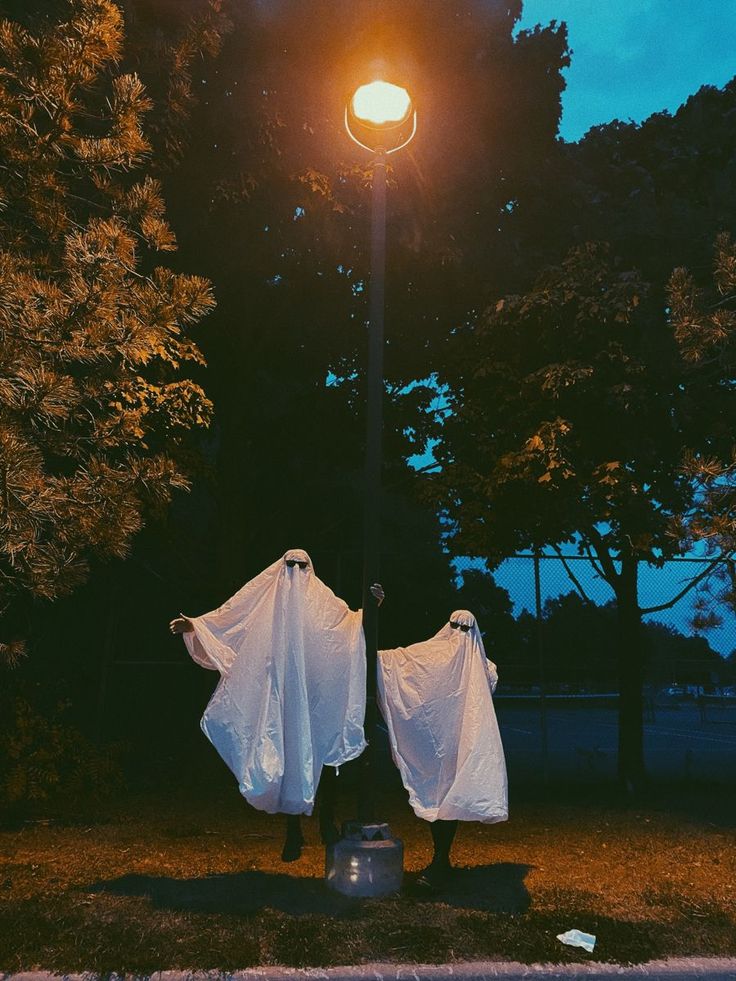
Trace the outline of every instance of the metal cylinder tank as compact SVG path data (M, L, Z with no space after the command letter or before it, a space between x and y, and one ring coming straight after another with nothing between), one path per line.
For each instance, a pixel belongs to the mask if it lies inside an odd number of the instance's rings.
M343 838L326 848L325 878L329 887L346 896L376 898L390 895L400 890L403 876L403 844L401 840L393 837L387 824L362 824L356 820L343 824Z

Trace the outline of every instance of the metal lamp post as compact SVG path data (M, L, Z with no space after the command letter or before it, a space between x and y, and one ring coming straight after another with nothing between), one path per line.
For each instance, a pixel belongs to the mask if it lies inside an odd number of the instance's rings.
M380 514L383 396L383 369L386 245L386 158L404 148L416 134L417 114L406 89L380 80L376 80L357 89L345 110L345 127L352 141L373 155L369 308L369 353L367 383L367 415L364 500L363 626L366 645L367 677L367 698L365 728L368 745L364 753L357 822L347 822L342 840L327 850L326 873L328 884L342 893L365 896L385 895L398 890L401 884L403 850L384 823L376 823L374 799L375 781L374 771L377 722L376 687L378 610L370 592L371 585L378 581L380 560Z

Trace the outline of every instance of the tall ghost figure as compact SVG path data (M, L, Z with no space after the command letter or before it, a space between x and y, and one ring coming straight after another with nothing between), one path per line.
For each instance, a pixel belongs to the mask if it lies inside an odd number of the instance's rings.
M218 609L199 617L185 618L192 626L184 628L183 636L191 657L203 667L220 671L220 680L201 720L201 727L237 779L240 792L251 805L268 813L311 814L323 766L338 766L360 755L365 746L364 723L366 696L365 645L360 612L353 612L315 574L307 552L294 548L254 578Z
M392 752L416 816L430 822L480 821L488 824L507 820L507 778L504 754L492 699L498 677L495 666L486 658L480 631L474 616L467 611L455 611L438 633L429 640L403 648L379 651L378 691L381 708L388 727Z

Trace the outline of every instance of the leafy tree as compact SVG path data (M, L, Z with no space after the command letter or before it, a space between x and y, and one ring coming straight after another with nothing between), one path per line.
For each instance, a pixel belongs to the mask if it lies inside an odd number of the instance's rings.
M620 767L624 780L636 782L642 771L637 645L641 639L635 574L640 560L659 562L689 540L678 523L681 516L696 514L702 496L681 464L685 446L700 460L713 456L713 433L733 416L727 383L715 394L696 384L667 317L671 269L684 260L701 276L713 238L720 228L736 227L736 132L731 124L736 105L736 80L720 90L704 87L673 116L659 112L640 126L618 122L595 128L577 145L560 144L539 157L539 168L522 176L514 199L498 225L506 248L495 265L495 276L519 292L457 332L444 377L453 392L453 416L430 433L446 441L439 451L449 473L433 481L443 489L428 496L445 504L456 519L458 549L466 537L479 554L498 553L531 543L576 541L615 590L621 633L622 714ZM588 464L580 481L579 438L584 434ZM538 270L551 262L556 269L541 276ZM609 250L586 243L598 240L609 242ZM591 363L590 341L601 357Z
M545 601L543 609L543 649L546 679L552 683L568 683L587 689L597 689L606 692L614 688L617 680L615 608L612 603L601 607L586 601L575 591Z
M707 433L703 445L691 447L686 457L685 473L698 490L693 508L679 517L677 531L686 547L705 541L710 552L730 556L736 552L736 444L734 440L733 386L736 368L736 246L727 233L721 233L716 242L713 282L709 288L700 288L692 274L682 267L675 270L669 282L668 301L675 337L683 358L690 367L686 389L691 402L707 402L707 409L701 417ZM731 561L722 566L720 597L736 607L736 572ZM710 626L718 620L718 613L705 601L700 612Z
M150 149L143 125L151 104L138 77L118 71L124 41L122 11L112 0L69 0L63 18L55 4L42 17L0 21L0 198L0 564L0 602L6 634L3 650L11 658L20 652L29 604L69 593L86 579L92 559L124 556L148 514L162 512L176 490L187 486L187 432L210 422L211 405L200 387L180 372L204 359L186 331L214 306L209 282L156 264L156 254L175 250L175 238L166 220L159 182L144 172Z
M0 816L17 818L32 813L34 808L73 804L82 797L88 801L119 793L122 789L122 775L119 762L123 747L95 748L70 721L70 703L54 684L34 682L22 677L23 668L14 668L12 684L8 684L8 668L0 666L3 684L0 688Z
M608 692L617 682L617 654L616 607L613 601L601 606L586 602L576 591L545 601L543 612L543 636L545 667L548 679L553 682L572 682L587 688L595 686ZM686 636L676 628L648 618L641 624L643 676L647 683L659 686L675 683L686 684L708 684L725 676L726 670L725 662L702 636Z
M724 683L728 676L728 669L725 659L712 649L704 636L686 636L672 626L651 620L644 625L647 665L647 679L659 685L669 684L696 685L705 687Z
M314 553L318 570L329 569L336 554L358 557L361 524L363 359L367 268L368 176L366 163L342 133L342 104L361 71L380 49L410 83L420 106L421 129L409 153L395 157L391 193L386 500L385 504L386 586L398 603L383 618L387 643L417 636L452 599L452 572L439 544L434 513L412 514L414 478L404 460L425 442L425 406L435 393L405 384L434 371L444 361L447 335L498 283L506 250L500 220L555 142L567 52L565 31L558 26L513 35L522 4L471 0L450 6L414 2L377 9L374 3L207 4L204 0L120 0L127 22L123 64L138 71L157 104L145 134L154 149L149 166L164 183L170 215L182 247L175 268L199 268L215 282L219 308L202 343L209 362L208 387L219 413L206 450L217 479L216 508L201 485L196 498L177 502L165 539L143 532L134 557L168 579L181 574L184 539L219 543L219 551L197 555L201 593L215 599L291 544L304 544ZM189 25L195 15L205 51L226 7L234 26L218 60L194 65ZM344 566L331 580L353 599L359 594ZM162 121L158 109L169 97L176 79L172 100L184 109ZM191 141L184 156L176 145L186 128ZM12 0L18 21L26 16L22 0ZM60 10L60 3L48 0L48 11ZM211 533L215 513L220 536Z
M629 268L637 268L662 300L673 268L686 265L701 279L708 271L713 240L720 231L736 229L736 93L736 78L720 89L707 85L689 98L674 114L660 111L640 124L616 122L594 127L576 144L559 143L543 157L520 190L516 206L503 217L503 236L507 244L504 278L515 280L515 285L500 292L525 290L543 266L555 262L572 247L590 241L606 241Z
M488 284L486 272L501 242L486 240L520 178L554 142L560 112L561 70L567 62L566 36L558 27L512 37L522 4L465 0L460 4L341 5L323 0L271 6L243 2L228 7L234 25L219 59L200 74L191 152L166 183L187 261L198 261L217 286L218 308L204 344L216 406L217 501L220 549L211 559L226 591L296 541L316 553L341 552L358 556L362 518L363 417L370 184L369 162L349 141L343 129L344 101L379 52L416 95L421 123L415 142L392 162L389 215L389 257L386 371L388 377L385 450L387 587L404 582L400 554L439 552L436 519L402 521L416 481L407 470L405 458L424 446L425 408L436 393L408 385L431 374L444 358L446 336ZM413 589L433 595L429 559L416 565ZM442 572L447 586L452 575L445 559Z
M163 523L139 533L124 569L113 570L119 589L135 605L143 657L181 657L180 643L167 650L162 626L175 612L209 609L291 545L308 547L319 575L355 606L360 602L363 439L363 384L368 257L369 163L343 133L343 101L378 49L389 50L397 73L411 82L420 106L420 128L413 146L393 159L389 205L390 241L382 577L389 596L381 615L381 643L389 646L429 635L457 604L449 558L440 547L434 510L418 508L414 489L419 480L404 461L424 443L425 407L436 393L405 384L428 375L443 359L447 334L489 285L487 271L503 253L503 242L486 240L521 177L554 144L567 39L560 27L512 36L521 3L469 0L454 4L337 4L332 0L266 4L249 0L226 1L222 7L234 23L218 58L191 62L186 151L171 157L159 150L168 127L158 122L146 129L180 249L172 259L181 270L197 269L212 280L219 302L200 341L207 359L206 388L217 410L203 447L212 480L196 479L192 494L178 497ZM166 98L168 73L192 16L209 17L205 0L126 0L125 66L136 69L157 103ZM90 615L99 582L52 610L59 622ZM79 644L80 676L99 662L99 636L106 628L102 609L95 630ZM185 672L166 672L167 699L183 694ZM109 679L109 702L126 700L120 673ZM117 657L128 657L122 637Z
M642 727L642 686L644 667L641 616L638 586L639 563L659 564L680 550L671 523L695 504L696 488L682 469L682 449L689 437L702 446L701 414L708 411L707 402L692 403L682 389L687 375L663 308L651 300L649 288L638 273L620 265L603 245L591 244L573 249L561 264L543 272L528 292L501 300L458 336L452 374L452 411L443 425L443 439L437 451L443 471L431 479L430 493L450 520L452 548L464 554L501 557L516 550L575 542L616 597L620 699L619 768L622 780L633 787L643 778ZM584 596L584 590L567 563L570 577Z

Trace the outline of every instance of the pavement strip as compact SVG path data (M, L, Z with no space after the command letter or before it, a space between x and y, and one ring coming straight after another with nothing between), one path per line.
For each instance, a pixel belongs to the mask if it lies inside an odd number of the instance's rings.
M667 981L736 981L736 958L678 958L631 965L589 962L564 965L554 964L525 964L514 962L473 962L436 965L390 964L368 964L348 967L320 968L256 968L233 972L207 971L160 971L149 975L113 973L98 975L92 972L64 974L39 971L0 974L0 981L113 981L230 981L529 981L538 978L548 981L567 981L571 979L634 981L649 978Z

